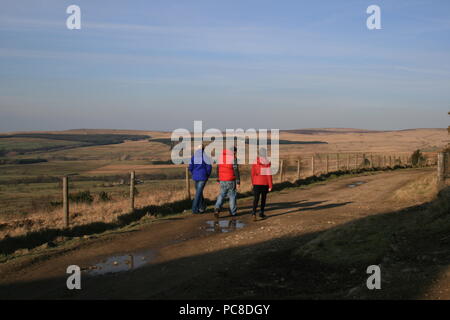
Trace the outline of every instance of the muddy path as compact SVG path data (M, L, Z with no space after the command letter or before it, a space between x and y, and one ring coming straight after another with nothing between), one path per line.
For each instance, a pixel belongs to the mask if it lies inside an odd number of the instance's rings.
M312 292L305 297L321 298L322 292L315 294L313 288L323 281L321 272L314 272L314 265L304 262L293 267L288 259L288 252L310 240L322 232L353 220L394 211L419 204L415 201L399 201L393 197L394 191L410 182L434 173L428 169L418 170L401 170L370 175L343 178L305 188L294 188L270 194L266 211L267 219L253 222L251 218L251 199L243 199L238 202L239 216L234 220L224 211L217 222L211 213L200 215L186 214L141 225L137 228L100 236L92 239L83 239L71 250L55 249L49 254L31 262L26 259L15 259L0 266L0 299L23 299L70 298L74 299L109 298L145 299L248 298L304 297L301 292ZM70 290L66 289L66 269L70 264L82 267L82 290ZM308 278L302 280L301 285L290 283L288 276L294 268L300 268ZM338 289L329 289L335 293L330 297L344 297L345 285L341 295ZM339 281L345 283L345 277Z

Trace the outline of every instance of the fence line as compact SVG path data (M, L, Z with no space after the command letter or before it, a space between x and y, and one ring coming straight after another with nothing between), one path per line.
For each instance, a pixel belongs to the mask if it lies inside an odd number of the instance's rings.
M135 192L135 171L132 171L130 175L130 208L131 212L133 212L135 207L134 208Z
M67 228L69 227L69 202L68 177L64 175L63 180L63 211L64 223L64 227Z
M341 171L343 166L341 166L341 154L337 153L334 159L330 159L330 154L312 154L311 157L301 157L292 159L281 159L280 162L278 177L280 183L288 181L287 174L289 170L289 164L296 163L296 174L294 174L294 180L298 180L302 178L302 172L305 178L322 174L327 174L331 172L330 167L335 168L335 171ZM375 166L374 156L371 152L368 157L362 152L362 159L359 161L361 153L346 153L346 165L344 166L347 171L358 169L376 168L380 169L387 168L393 168L399 165L412 165L412 158L408 155L389 154L388 158L385 154L375 156L376 164ZM420 166L427 166L438 165L438 179L439 183L445 182L445 178L448 177L448 162L450 158L448 154L439 153L438 157L427 157L426 161ZM63 213L64 227L68 228L70 224L69 217L69 178L65 175L62 180L63 194ZM135 207L135 170L130 173L130 211L134 213ZM191 187L189 169L185 166L185 183L186 199L191 200ZM250 165L242 165L244 167ZM354 158L353 162L350 160Z

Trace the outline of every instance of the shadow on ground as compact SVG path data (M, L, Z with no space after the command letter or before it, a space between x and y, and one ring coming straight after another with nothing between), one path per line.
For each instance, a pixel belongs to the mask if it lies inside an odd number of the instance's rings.
M67 274L50 274L48 279L0 286L0 299L53 298L72 298L79 299L102 298L169 299L366 299L409 299L424 298L427 291L433 291L433 286L444 270L450 266L450 233L449 192L448 187L432 202L398 211L362 218L325 231L293 237L284 237L248 246L234 247L214 252L181 258L161 263L147 265L133 271L95 277L83 277L81 290L68 291L65 286ZM382 275L382 290L368 290L365 284L368 276L365 269L372 264L381 265Z
M265 212L268 216L268 218L272 218L278 216L306 211L312 211L323 210L343 206L353 202L334 203L323 205L318 205L327 202L327 200L319 201L312 201L300 200L298 201L283 202L275 203L271 203L266 205ZM239 207L239 215L248 215L252 213L253 209L252 205L246 206ZM270 214L270 212L275 211L286 209L293 209L291 208L295 208L295 209L276 214ZM226 207L223 211L227 211Z

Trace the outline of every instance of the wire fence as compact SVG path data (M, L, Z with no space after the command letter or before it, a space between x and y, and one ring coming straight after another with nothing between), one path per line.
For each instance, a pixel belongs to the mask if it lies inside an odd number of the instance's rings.
M414 166L433 166L437 164L438 158L436 153L425 153L418 163L413 163L412 153L404 153L326 153L305 155L297 158L292 158L281 159L278 172L273 177L275 183L292 182L310 177L336 172L349 172L360 169L381 169ZM195 193L195 189L190 176L187 166L176 166L177 171L184 172L184 179L174 179L168 188L185 194L184 199L191 199ZM137 185L140 191L144 190L146 184L135 171L131 171L129 180L120 182L129 186L129 208L131 212L136 209ZM70 224L69 187L68 177L64 177L62 185L63 189L63 204L62 202L64 227L68 228ZM251 190L251 165L240 165L241 181L241 185L240 192L246 192ZM215 167L210 180L215 180L217 170Z

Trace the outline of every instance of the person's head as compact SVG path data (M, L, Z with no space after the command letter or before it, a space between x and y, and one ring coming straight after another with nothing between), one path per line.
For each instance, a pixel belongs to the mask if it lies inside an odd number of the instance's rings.
M267 149L262 147L262 148L259 149L259 156L261 157L265 157L263 158L267 157Z

